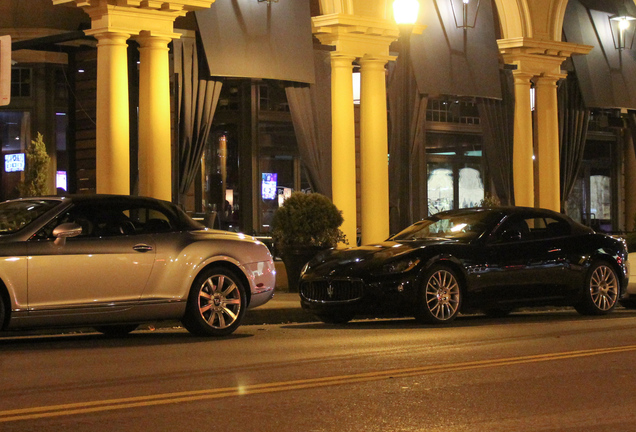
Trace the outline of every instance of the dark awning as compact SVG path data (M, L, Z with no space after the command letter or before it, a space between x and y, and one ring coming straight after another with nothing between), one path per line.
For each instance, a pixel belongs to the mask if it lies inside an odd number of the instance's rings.
M634 13L634 5L626 2L611 0L569 0L564 18L564 34L567 42L589 45L594 47L588 55L577 55L572 58L576 74L578 78L586 106L590 108L621 108L636 109L636 50L619 50L615 48L608 17L625 13ZM627 7L626 11L622 10L623 6Z
M462 96L471 96L501 99L501 90L499 70L499 53L496 41L492 4L490 0L481 0L474 28L464 29L456 27L453 11L448 1L434 1L421 2L418 24L427 25L422 35L413 35L411 39L411 52L414 71L420 93L434 95L442 94ZM461 15L461 1L456 1L456 11Z
M310 9L308 1L284 0L277 2L259 2L255 0L216 1L209 9L195 12L211 76L265 78L310 83L314 83L313 50Z
M636 7L632 0L579 0L582 5L589 9L605 12L612 15L626 15L636 16Z

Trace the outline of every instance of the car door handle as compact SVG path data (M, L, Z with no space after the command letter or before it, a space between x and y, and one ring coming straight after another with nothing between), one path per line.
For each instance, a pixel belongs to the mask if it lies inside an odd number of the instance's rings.
M140 244L133 246L133 248L136 251L144 253L145 252L152 251L153 249L153 247L149 245L145 244Z

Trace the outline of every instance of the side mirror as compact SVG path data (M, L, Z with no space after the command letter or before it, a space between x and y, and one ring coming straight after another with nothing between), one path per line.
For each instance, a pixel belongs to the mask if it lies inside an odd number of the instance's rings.
M53 235L56 239L55 240L55 245L61 246L65 244L66 238L79 236L82 232L82 227L75 223L63 223L56 227L53 231Z

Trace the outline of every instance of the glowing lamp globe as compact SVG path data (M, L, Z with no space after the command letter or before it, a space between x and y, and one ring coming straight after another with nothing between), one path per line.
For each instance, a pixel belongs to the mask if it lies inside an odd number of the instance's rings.
M416 22L420 5L418 0L394 0L393 5L394 18L397 24L400 25L404 24L407 25L412 25Z

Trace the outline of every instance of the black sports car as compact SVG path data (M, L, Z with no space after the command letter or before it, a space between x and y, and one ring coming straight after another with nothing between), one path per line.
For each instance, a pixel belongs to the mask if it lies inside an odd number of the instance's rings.
M609 313L625 293L629 276L628 255L624 240L599 234L563 215L552 211L532 208L511 207L486 209L465 209L439 213L414 224L382 243L341 250L332 249L318 255L305 266L301 275L300 294L302 307L328 323L344 323L359 315L381 316L387 313L414 316L422 322L439 323L452 321L461 311L482 311L491 316L504 315L521 306L572 305L580 314L599 315Z

